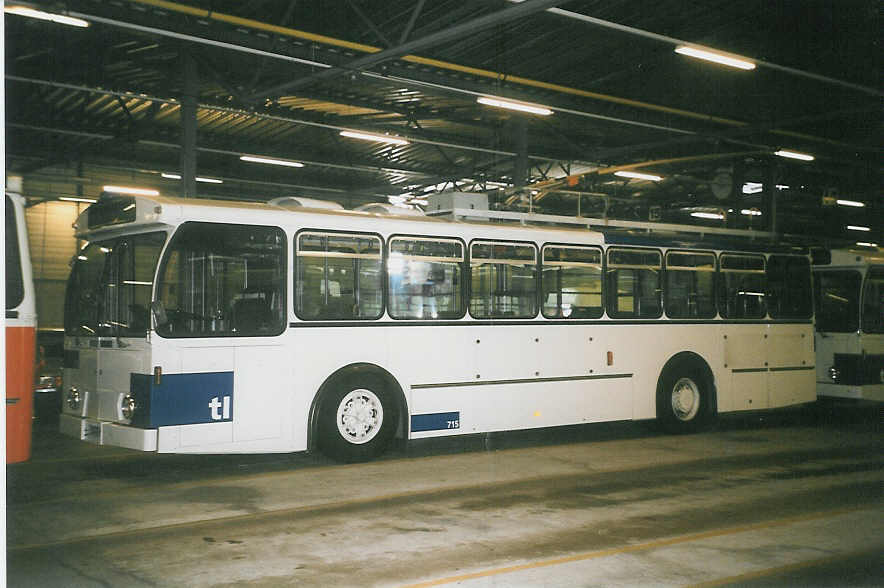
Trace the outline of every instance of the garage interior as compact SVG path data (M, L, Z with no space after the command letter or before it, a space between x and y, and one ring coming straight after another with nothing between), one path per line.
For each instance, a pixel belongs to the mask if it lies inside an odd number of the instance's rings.
M33 8L77 18L85 28L22 16L6 7L6 173L23 177L42 324L59 327L63 284L74 247L69 226L80 210L111 184L154 189L165 195L259 201L286 195L337 201L348 208L378 202L425 208L428 195L442 191L485 192L494 209L607 219L752 229L799 243L832 247L881 242L883 215L880 193L880 14L874 2L658 2L652 7L626 2L384 1L279 2L253 1L239 3L83 0L28 3ZM752 70L722 65L675 52L684 47L700 46L744 58ZM540 106L544 115L479 104L480 97ZM242 161L244 154L293 162L297 167ZM343 131L399 139L402 144L342 136ZM778 150L813 156L813 161L777 156ZM651 175L625 178L615 172Z
M67 0L5 3L5 174L22 180L41 329L61 329L65 283L78 245L70 225L109 186L138 187L171 196L258 201L293 195L337 202L348 208L378 203L425 210L433 193L486 193L493 210L593 218L646 231L654 225L746 230L749 237L815 247L877 247L884 243L881 160L881 10L869 0L654 2L615 0L250 0L226 3L207 0ZM77 444L39 428L33 463L9 468L7 548L10 582L46 585L526 585L769 585L874 585L880 581L882 456L880 408L827 407L778 416L749 416L685 442L632 424L613 424L538 438L534 433L401 447L379 463L339 466L319 456L152 456ZM741 61L734 67L683 53L698 48ZM73 20L39 18L17 6Z

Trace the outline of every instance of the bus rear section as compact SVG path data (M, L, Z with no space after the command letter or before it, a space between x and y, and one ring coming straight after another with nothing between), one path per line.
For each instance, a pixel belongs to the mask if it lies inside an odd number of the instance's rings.
M836 398L884 402L884 252L880 250L836 250L822 252L814 262L814 297L817 317L815 339L817 374L817 393L820 398Z
M35 299L24 214L24 200L20 195L7 193L5 199L5 227L6 325L5 329L6 345L6 418L7 463L21 462L30 459L33 406L33 389L37 323Z

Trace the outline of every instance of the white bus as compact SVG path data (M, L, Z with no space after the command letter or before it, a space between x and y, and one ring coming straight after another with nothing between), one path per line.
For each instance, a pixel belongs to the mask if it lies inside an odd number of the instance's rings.
M6 463L22 462L30 458L32 425L34 372L37 320L35 296L25 219L25 199L17 193L7 192L5 198L5 293L6 304L5 325L5 379Z
M820 398L846 398L860 400L884 401L884 249L814 251L814 294L816 313L816 339L817 391Z
M810 258L806 250L652 241L630 242L590 230L391 216L352 211L287 208L283 205L162 198L104 197L78 218L77 235L88 242L76 259L66 291L63 432L93 442L159 452L286 452L317 448L340 461L373 458L396 436L408 439L631 419L657 419L671 431L692 431L710 422L718 413L779 407L815 401Z

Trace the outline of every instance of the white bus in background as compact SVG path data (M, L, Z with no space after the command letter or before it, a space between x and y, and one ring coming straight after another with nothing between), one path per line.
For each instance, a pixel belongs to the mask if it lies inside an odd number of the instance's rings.
M656 419L672 431L696 431L720 413L781 407L815 401L810 257L806 250L730 244L607 237L592 230L393 216L352 211L290 208L285 205L137 197L103 197L77 219L77 235L89 242L77 256L66 293L63 432L88 441L158 452L289 452L316 448L339 460L363 460L379 454L394 437L409 439L606 421Z
M884 249L858 249L852 250L814 251L814 293L816 312L816 330L815 339L818 395L822 398L845 398L863 400L884 401Z

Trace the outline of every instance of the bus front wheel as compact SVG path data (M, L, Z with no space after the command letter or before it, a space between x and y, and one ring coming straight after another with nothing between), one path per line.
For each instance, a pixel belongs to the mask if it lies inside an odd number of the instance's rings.
M388 445L394 434L398 417L396 404L384 383L378 377L368 374L354 375L342 378L331 385L321 403L319 417L319 448L326 455L339 461L350 462L366 461L379 455Z
M714 415L709 377L701 367L692 362L677 364L667 368L661 376L657 396L657 412L658 422L665 431L673 433L681 433L694 432L703 428L710 423Z

